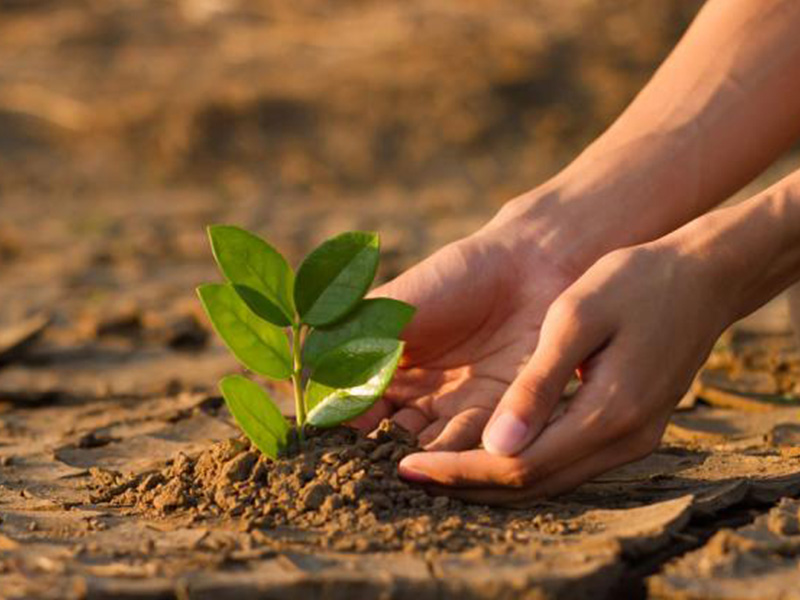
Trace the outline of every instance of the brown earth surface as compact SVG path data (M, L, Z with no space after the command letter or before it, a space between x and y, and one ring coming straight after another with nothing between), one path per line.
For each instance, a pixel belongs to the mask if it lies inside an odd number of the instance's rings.
M697 599L713 597L722 599L775 598L794 600L800 597L798 582L800 567L800 500L785 498L766 514L759 516L752 524L736 529L723 529L713 536L705 546L668 565L661 574L652 578L649 584L653 598Z
M800 491L800 405L794 389L772 396L753 390L771 380L775 386L800 370L800 361L790 336L732 336L716 350L705 372L670 424L662 447L650 458L616 470L564 497L516 509L495 509L432 496L397 479L395 463L413 448L413 438L387 425L375 439L359 438L353 431L339 430L311 438L309 453L274 465L259 457L238 434L218 395L191 389L171 376L169 367L188 364L184 351L133 351L122 363L138 361L154 392L138 395L107 392L59 393L84 375L67 364L62 371L46 361L51 325L39 319L4 336L2 356L6 361L0 434L0 587L7 597L320 597L377 597L486 598L531 596L559 598L643 596L645 576L656 571L649 588L653 597L738 597L712 576L721 568L735 584L739 577L769 578L769 594L752 587L750 598L771 598L781 584L788 594L794 587L796 572L786 571L793 547L791 517L782 534L790 538L761 552L745 544L726 544L723 566L699 567L689 550L712 553L720 534L704 545L718 529L745 524L780 501L782 511ZM12 386L49 370L54 387L31 394ZM94 353L84 360L92 364L108 343L95 327ZM762 559L757 569L736 571L753 551ZM222 371L234 369L224 353L216 359ZM152 345L163 345L166 338L155 336ZM661 564L683 554L663 571ZM142 365L161 363L164 371ZM274 392L287 401L286 389Z
M316 0L152 0L110 3L100 0L0 0L0 598L617 598L793 598L799 587L795 498L800 494L800 356L789 332L738 329L725 336L669 426L662 447L647 459L614 471L562 498L504 510L433 497L398 480L393 466L413 442L392 428L370 441L343 431L315 438L312 453L275 467L248 450L216 392L216 381L238 367L210 331L193 296L193 286L216 277L202 228L209 223L234 223L261 232L295 260L323 238L345 229L375 229L382 233L385 257L379 278L387 279L446 243L474 230L505 200L556 170L619 112L665 55L697 9L697 1L564 3L559 0L445 1L348 0L332 4ZM288 411L289 389L271 390Z

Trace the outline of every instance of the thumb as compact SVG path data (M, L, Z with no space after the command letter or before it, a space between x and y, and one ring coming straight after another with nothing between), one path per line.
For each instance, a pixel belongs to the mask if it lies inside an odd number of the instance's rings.
M502 456L514 456L534 440L549 421L551 415L572 375L578 367L605 344L612 332L611 325L597 314L590 316L582 303L569 300L557 300L547 312L535 351L525 366L503 395L483 433L482 440L485 449L491 454Z

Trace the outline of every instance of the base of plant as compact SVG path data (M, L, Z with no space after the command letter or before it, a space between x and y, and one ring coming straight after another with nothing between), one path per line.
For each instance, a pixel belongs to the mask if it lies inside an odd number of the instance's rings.
M170 465L154 473L108 484L97 491L99 499L158 519L188 513L198 520L238 519L250 530L263 533L265 543L293 546L311 546L343 551L435 551L460 552L479 545L490 549L495 544L499 553L506 542L506 530L518 522L530 522L532 515L503 511L428 495L424 490L397 477L397 462L418 449L412 435L386 420L372 440L346 427L321 430L308 427L303 451L272 460L253 449L244 436L214 445L194 459L180 454Z

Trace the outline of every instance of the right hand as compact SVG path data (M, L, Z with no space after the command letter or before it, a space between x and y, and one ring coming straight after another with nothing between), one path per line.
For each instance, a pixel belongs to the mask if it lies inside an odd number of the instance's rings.
M384 418L390 417L405 428L417 434L421 445L429 450L462 450L475 447L480 443L482 431L497 404L510 387L536 347L543 318L552 301L581 274L560 257L531 242L534 226L514 214L517 209L512 205L480 231L445 247L394 280L374 291L374 295L392 297L417 306L417 313L403 336L407 344L404 360L384 398L369 412L355 421L354 425L370 431Z

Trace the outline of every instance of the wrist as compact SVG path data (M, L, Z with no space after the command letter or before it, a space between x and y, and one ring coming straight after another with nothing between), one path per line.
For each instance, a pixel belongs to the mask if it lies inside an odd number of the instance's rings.
M654 240L675 229L698 214L696 177L691 172L693 162L686 158L694 144L688 135L678 132L666 133L630 140L617 133L611 138L603 136L560 173L540 186L508 202L487 226L487 230L501 230L501 238L518 247L534 246L579 275L602 256L613 250Z
M800 171L751 199L738 205L718 210L703 216L654 243L669 246L681 256L698 265L698 278L712 288L720 310L728 324L751 313L800 278L800 178Z

